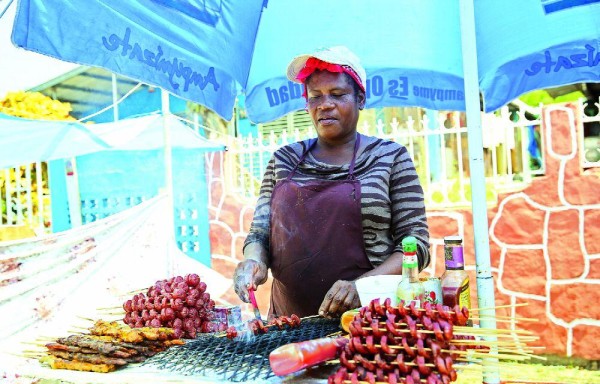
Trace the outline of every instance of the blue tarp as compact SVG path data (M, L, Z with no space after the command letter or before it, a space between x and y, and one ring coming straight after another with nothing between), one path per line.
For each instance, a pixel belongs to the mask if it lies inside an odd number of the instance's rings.
M164 137L163 116L158 114L123 120L114 123L86 124L74 122L22 119L0 113L0 169L40 161L46 161L67 158L109 150L152 150L164 148ZM173 148L200 149L206 151L219 151L224 149L223 145L211 142L198 135L183 123L171 116L167 120Z
M205 105L229 120L236 95L241 91L245 92L248 117L254 122L266 122L306 106L299 87L285 78L285 68L294 55L311 52L318 47L344 44L359 55L368 71L367 107L418 106L436 110L464 110L463 59L461 40L460 0L379 0L375 2L360 0L272 0L265 6L267 0L127 0L19 0L12 38L15 45L66 61L96 66L160 87L180 97ZM474 4L479 86L484 98L485 111L493 111L527 91L580 82L600 82L600 0L470 0Z

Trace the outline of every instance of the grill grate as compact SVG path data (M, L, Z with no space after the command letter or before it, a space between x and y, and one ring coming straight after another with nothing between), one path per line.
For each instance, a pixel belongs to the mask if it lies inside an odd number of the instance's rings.
M271 327L266 334L253 336L247 340L241 336L231 340L224 337L217 337L213 335L200 334L197 339L187 342L184 346L173 347L145 361L142 365L152 365L158 368L186 375L200 375L223 380L238 382L260 379L267 379L274 376L271 370L268 359L270 352L283 345L296 342L321 338L340 330L339 319L309 318L302 320L301 327L281 330Z

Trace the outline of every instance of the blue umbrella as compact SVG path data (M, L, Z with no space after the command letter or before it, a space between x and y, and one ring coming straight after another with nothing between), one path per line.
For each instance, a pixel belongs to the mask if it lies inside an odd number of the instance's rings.
M304 107L300 87L288 82L284 75L287 63L294 55L310 52L319 46L346 45L360 56L368 72L368 107L403 106L420 106L436 110L466 110L465 95L460 15L459 0L435 1L379 0L376 4L358 0L329 1L313 0L243 0L144 0L115 1L107 0L20 0L13 35L15 45L67 61L101 67L162 88L180 97L203 104L230 120L235 97L242 91L246 93L248 117L255 122L271 121L287 113ZM599 63L600 59L600 5L597 0L519 0L485 1L467 1L474 5L479 88L483 95L485 111L492 111L530 90L579 82L600 81Z
M600 0L512 0L494 1L472 0L380 0L376 2L357 0L324 1L320 0L243 0L145 0L116 1L104 0L20 0L12 40L17 46L68 61L101 67L162 88L174 94L207 106L230 120L235 97L241 92L245 92L248 117L255 122L266 122L305 107L300 87L285 79L285 69L292 56L312 51L319 46L346 45L360 57L367 71L367 107L418 106L438 110L467 110L479 308L493 307L494 299L490 260L481 132L479 91L483 97L484 111L492 111L531 90L581 82L600 82ZM496 324L493 310L481 310L482 326L494 328ZM498 383L497 372L487 371L485 382Z

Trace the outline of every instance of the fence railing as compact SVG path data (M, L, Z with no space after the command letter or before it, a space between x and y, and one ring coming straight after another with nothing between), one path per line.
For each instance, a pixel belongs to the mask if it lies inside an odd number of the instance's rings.
M45 163L38 162L22 166L4 169L0 171L0 226L26 226L34 230L43 232L50 219L50 200L48 185L48 175Z
M464 122L464 114L457 112L435 112L435 115L424 113L417 120L410 115L402 121L393 116L387 123L382 118L376 119L367 117L359 122L359 133L393 140L405 146L411 154L426 194L426 202L429 207L442 207L465 206L470 204L470 180L467 138L467 128ZM505 107L497 114L483 115L484 157L488 190L487 197L492 203L500 190L523 188L534 175L543 174L543 150L540 138L541 123L541 112L533 118L520 111L516 117ZM227 139L228 154L226 168L227 186L230 191L249 201L255 200L259 192L261 179L272 153L280 146L314 136L313 130L297 129L289 132L262 134ZM542 109L531 108L537 113Z
M464 114L457 112L436 112L413 108L411 113L394 116L385 116L372 110L364 111L359 122L359 132L396 141L406 146L412 156L425 192L427 206L431 208L450 208L470 205L470 178L466 127ZM510 112L506 107L493 114L483 115L482 124L488 202L496 202L497 192L523 189L535 176L544 174L543 121L542 107L531 107L519 104L520 110ZM299 118L293 129L279 129L263 134L235 137L222 134L207 127L200 127L197 122L186 121L195 131L204 130L214 140L222 141L228 148L224 168L226 191L252 204L258 196L261 182L267 164L273 153L283 145L316 136L308 119ZM0 170L0 226L26 226L39 232L47 231L50 221L50 194L46 164L39 162L23 166ZM580 165L585 168L600 167L600 100L595 103L580 100L575 119L588 127L581 130L577 145L581 146Z

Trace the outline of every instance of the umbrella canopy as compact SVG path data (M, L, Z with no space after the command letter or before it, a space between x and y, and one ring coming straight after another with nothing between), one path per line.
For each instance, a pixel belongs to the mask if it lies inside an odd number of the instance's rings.
M368 107L403 106L419 106L437 110L465 110L459 0L439 1L380 0L375 4L358 0L329 1L259 0L208 0L203 2L166 0L116 2L107 0L20 0L12 40L18 46L67 61L101 67L162 88L183 98L205 105L229 121L236 95L244 90L249 118L255 122L271 121L289 112L304 108L300 87L285 79L285 68L294 55L310 52L321 46L346 45L362 59L368 75ZM474 1L479 87L483 95L485 111L492 111L530 90L580 82L600 82L600 5L597 0L505 0L501 1Z
M109 150L150 150L163 149L164 145L163 125L167 124L171 132L173 148L196 149L204 151L220 151L224 149L223 145L211 142L194 133L190 128L172 116L163 117L157 114L122 120L113 123L85 124L74 121L54 121L26 119L0 114L0 142L4 144L0 156L0 169L41 161L46 161L69 158Z

